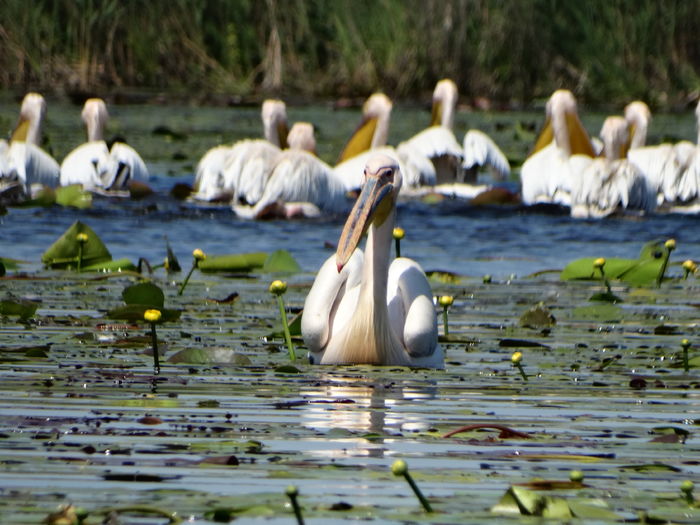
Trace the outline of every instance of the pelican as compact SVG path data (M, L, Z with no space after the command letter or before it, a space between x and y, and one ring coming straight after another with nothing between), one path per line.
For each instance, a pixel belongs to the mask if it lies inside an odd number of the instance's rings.
M362 183L362 173L367 161L377 153L381 153L397 158L406 183L402 187L402 191L424 185L433 186L436 182L436 172L433 164L428 157L404 144L400 145L396 148L386 145L388 137L392 102L384 93L373 93L363 105L362 118L360 123L340 154L338 163L333 169L336 175L345 185L347 191L355 191L359 189Z
M398 146L408 148L423 156L428 157L435 165L437 184L448 184L465 182L472 183L476 182L477 169L482 166L488 166L493 172L496 178L502 179L510 175L510 166L505 156L492 139L479 130L470 130L465 134L461 146L453 133L454 121L458 97L458 89L456 83L450 79L442 79L436 85L433 93L431 125Z
M636 209L647 213L653 211L656 205L655 194L650 193L645 179L637 169L626 157L628 146L630 142L629 127L626 119L620 116L610 116L604 122L600 134L603 144L603 155L594 159L582 170L572 172L571 215L578 218L600 218L625 209Z
M34 93L27 93L22 102L18 122L11 136L9 143L3 140L0 149L0 192L4 193L14 188L19 192L19 200L32 196L41 186L56 187L59 181L59 167L57 162L46 152L40 147L42 126L46 110L46 102L40 94Z
M275 99L268 99L263 102L261 109L264 139L243 139L231 145L215 147L204 155L198 166L194 185L195 191L193 198L206 201L227 201L231 200L235 203L245 205L254 205L260 198L268 176L282 149L287 147L288 124L285 102Z
M666 143L652 146L646 146L647 131L651 118L651 113L647 105L641 101L633 101L625 107L625 117L631 129L632 137L627 155L629 159L645 177L650 190L655 193L657 206L687 212L687 207L696 204L700 193L700 173L697 166L698 145L686 140L673 144ZM696 111L696 117L700 124L700 106Z
M108 144L104 139L104 130L109 118L105 102L99 98L90 98L85 101L81 115L87 131L87 141L70 152L64 159L60 168L60 185L81 184L87 191L117 193L127 189L131 181L148 181L149 173L145 163L135 149L123 142L118 140Z
M310 362L318 364L368 364L444 368L444 352L437 343L437 319L430 286L424 273L417 263L407 258L398 258L390 263L390 255L397 200L402 182L402 175L397 160L386 155L376 154L366 164L361 192L348 218L340 238L335 256L331 256L321 267L306 299L302 319L302 335L310 351ZM365 230L368 236L364 255L357 247Z
M326 213L334 214L346 210L347 202L345 186L337 177L330 166L317 157L313 125L307 122L297 122L292 127L288 136L289 148L282 151L276 158L276 162L267 180L261 197L254 206L245 206L234 202L233 208L237 215L246 218L257 218L280 217L288 218L301 216L310 217Z
M556 90L547 102L545 123L532 153L523 164L521 170L521 190L523 203L529 205L540 203L552 203L571 206L572 173L580 173L596 155L593 143L578 117L576 101L569 90Z

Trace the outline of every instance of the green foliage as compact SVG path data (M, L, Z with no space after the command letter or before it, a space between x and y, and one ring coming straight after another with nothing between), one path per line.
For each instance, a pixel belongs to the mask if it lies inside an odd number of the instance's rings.
M5 316L16 316L21 320L26 320L34 316L39 303L32 301L21 299L16 299L9 297L0 301L0 315Z
M262 270L268 273L298 273L301 269L298 263L288 251L284 250L276 250L267 257L263 265Z
M164 294L161 288L150 282L142 282L126 287L122 293L122 298L127 305L131 305L135 304L148 306L150 308L161 309L164 305Z
M0 5L0 47L8 52L0 54L0 87L41 86L59 91L100 92L125 86L197 92L218 92L237 95L255 93L357 96L382 88L394 96L425 95L442 76L454 77L467 97L481 96L526 102L564 86L575 90L580 98L595 102L625 102L632 98L643 98L657 104L683 100L697 86L700 55L695 39L700 30L700 2L637 0L571 2L567 0L381 0L293 0L241 1L211 0L96 1L86 0L7 0Z
M198 262L197 268L204 273L211 272L248 272L257 269L262 268L269 255L264 252L253 252L255 253L220 255L207 255L206 258Z
M42 256L42 263L51 268L77 268L80 251L82 248L82 266L88 266L113 260L109 251L94 231L88 226L77 220L68 229L65 233L46 250ZM87 234L87 240L81 243L76 237L80 234Z

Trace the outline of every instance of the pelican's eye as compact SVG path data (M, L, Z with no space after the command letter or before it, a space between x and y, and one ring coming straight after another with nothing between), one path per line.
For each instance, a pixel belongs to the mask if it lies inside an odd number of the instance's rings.
M384 183L393 182L394 178L394 168L390 167L386 167L388 168L384 168L380 171L379 176L380 181Z

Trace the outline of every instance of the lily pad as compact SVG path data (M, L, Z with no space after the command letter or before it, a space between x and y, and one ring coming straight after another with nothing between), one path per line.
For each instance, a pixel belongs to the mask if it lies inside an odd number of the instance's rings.
M267 273L296 273L302 270L297 262L289 252L285 250L276 250L270 254L264 262L262 270Z
M537 329L546 328L556 325L556 320L547 307L542 303L540 303L526 311L520 318L520 325L525 327Z
M168 361L172 363L205 364L217 363L222 364L243 365L247 365L251 364L251 360L246 356L228 348L189 348L178 352L171 356Z
M164 294L161 288L150 282L142 282L126 287L122 293L122 298L127 305L144 305L151 308L162 309L164 305Z
M143 321L144 312L153 307L151 306L138 304L131 304L115 308L106 313L106 317L110 319L126 320L127 321L134 322ZM157 322L159 323L175 321L179 319L181 314L181 310L162 308L161 310L161 319Z
M33 301L22 299L7 298L0 301L0 315L11 316L17 316L19 319L24 320L31 318L35 313L39 304Z
M89 272L112 272L135 271L138 269L129 258L121 258L116 260L102 262L82 267L82 271Z
M198 269L203 272L249 272L255 269L262 268L269 255L264 252L252 252L254 253L221 255L209 255L198 263Z
M94 231L88 226L77 220L70 226L66 232L45 251L41 260L47 266L53 268L77 268L79 253L82 248L82 266L88 266L113 260L109 251ZM88 237L83 243L76 238L80 234L84 234Z
M81 184L72 184L74 185L62 186L55 189L55 203L62 206L67 206L82 209L90 208L92 205L92 194L89 192L84 190Z

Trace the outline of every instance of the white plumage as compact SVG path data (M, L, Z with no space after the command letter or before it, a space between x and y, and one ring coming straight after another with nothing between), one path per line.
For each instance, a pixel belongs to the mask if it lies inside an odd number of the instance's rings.
M0 180L6 189L16 185L21 186L21 194L20 199L30 197L40 188L44 186L53 187L57 186L59 181L59 167L57 162L46 152L40 147L42 126L46 110L46 102L40 94L34 93L28 93L24 98L21 105L19 119L9 143L2 141L0 148Z
M368 364L444 368L443 352L437 341L437 320L430 285L419 265L410 259L398 258L391 262L390 255L395 217L395 207L402 181L401 172L397 160L378 153L369 160L364 172L364 181L360 195L348 218L339 242L337 252L323 264L306 299L302 320L302 334L309 349L312 362L318 364ZM364 231L369 232L364 255L357 247Z
M88 141L74 149L64 158L60 168L60 185L81 184L87 191L117 193L127 189L131 180L144 182L150 178L146 164L136 150L124 142L116 141L109 145L104 139L104 130L109 117L104 100L97 98L86 99L81 115L86 127Z

